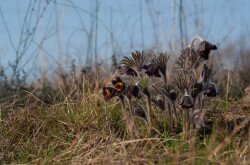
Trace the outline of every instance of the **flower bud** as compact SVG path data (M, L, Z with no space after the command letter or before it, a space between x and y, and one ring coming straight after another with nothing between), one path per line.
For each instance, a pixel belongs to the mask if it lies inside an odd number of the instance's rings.
M192 108L194 106L193 99L189 94L188 95L186 91L184 95L185 96L183 96L180 104L182 107L183 108Z
M200 93L203 91L203 83L202 82L198 82L194 84L191 88L191 94L192 98L196 98L199 94Z
M209 97L216 97L219 93L217 89L217 87L214 83L210 82L207 84L206 85L206 86L204 90L204 95L207 95Z
M171 101L176 101L177 97L177 94L175 90L170 90L169 95L169 99L170 97Z

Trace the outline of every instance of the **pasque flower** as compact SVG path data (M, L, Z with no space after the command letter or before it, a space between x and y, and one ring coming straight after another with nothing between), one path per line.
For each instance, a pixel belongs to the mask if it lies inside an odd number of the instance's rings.
M160 72L159 74L159 70L156 64L152 63L148 64L150 65L144 65L143 68L144 69L147 71L145 73L149 76L161 77Z
M207 41L204 40L200 42L199 45L197 52L200 57L207 60L209 59L209 55L211 51L211 50L215 50L217 49L216 45L213 45Z
M102 88L103 92L104 100L108 102L112 97L116 96L117 91L112 87L108 86L105 86Z
M177 94L175 90L170 90L169 95L170 100L172 101L176 101L177 97Z
M135 70L130 67L123 64L123 65L120 66L119 65L118 70L121 75L124 74L128 75L133 76L133 77L138 76L138 75Z
M205 87L204 91L204 95L208 96L209 97L216 97L219 93L217 89L217 86L213 83L212 82L208 82Z
M138 86L136 85L131 84L127 86L125 94L130 100L132 97L132 96L137 97L139 97L139 92L140 90Z
M186 91L184 95L185 96L183 96L180 104L182 107L183 108L192 108L194 105L193 99Z
M111 86L105 86L102 88L103 92L104 99L105 101L109 101L112 97L117 96L119 96L123 94L125 90L126 86L125 87L125 82L122 81L120 77L116 77L116 79L114 80L112 80L113 87Z
M120 77L116 77L116 79L114 80L112 80L112 84L114 85L114 89L117 91L122 93L125 89L125 82L122 81Z
M201 82L196 82L191 88L191 94L192 98L196 98L203 90L203 83Z

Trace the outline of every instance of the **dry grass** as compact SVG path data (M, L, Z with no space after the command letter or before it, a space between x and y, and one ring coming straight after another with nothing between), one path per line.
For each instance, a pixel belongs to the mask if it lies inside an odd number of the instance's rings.
M231 120L235 122L232 127L226 126L227 122L227 115L230 114L233 104L217 99L214 104L210 106L208 112L213 112L213 116L208 113L207 118L213 122L210 126L210 134L207 130L205 138L203 135L203 130L196 130L200 132L195 138L187 141L181 139L181 134L170 136L167 132L166 128L162 128L164 122L157 118L158 122L153 125L157 131L150 138L146 133L146 126L140 119L136 120L136 124L139 128L140 132L140 139L130 140L122 116L121 108L115 99L108 104L104 102L99 90L97 90L78 100L73 100L66 97L60 102L52 105L40 104L38 98L28 98L37 104L28 104L22 107L15 106L15 102L10 106L5 104L1 104L1 110L12 112L1 116L0 131L0 164L13 163L57 164L143 164L190 164L195 162L195 164L203 164L209 162L209 164L246 164L249 159L249 109L240 109L245 116L242 120ZM157 117L157 111L154 109L155 116ZM223 117L223 123L221 123Z

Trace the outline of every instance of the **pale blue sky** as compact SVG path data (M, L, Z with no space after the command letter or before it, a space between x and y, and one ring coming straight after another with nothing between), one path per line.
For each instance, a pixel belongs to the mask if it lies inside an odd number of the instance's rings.
M113 52L122 55L126 55L131 51L151 48L157 44L159 50L175 52L180 51L179 15L179 1L169 0L98 0L99 5L97 37L97 51L99 60L111 57ZM28 69L31 67L35 70L41 67L51 68L57 62L65 63L75 59L78 66L81 66L85 64L88 45L88 41L84 27L88 34L94 27L90 27L94 19L91 15L95 9L96 5L96 0L52 0L48 5L44 14L38 26L36 35L29 48L23 58L21 65ZM185 22L183 22L183 26L188 42L197 33L212 42L222 47L236 41L242 36L246 39L249 45L250 29L250 0L183 0L184 13ZM17 49L21 30L26 11L30 2L29 0L1 0L0 7L14 45ZM0 40L0 65L6 67L8 63L14 60L15 56L15 52L11 44L1 16L0 23L0 29L1 33ZM47 33L53 35L46 40L39 49L35 49ZM95 41L93 37L92 48L89 55L94 55L95 51ZM46 6L46 0L37 0L37 7L41 1L41 6ZM36 20L36 15L34 14L31 19L32 21ZM38 8L34 8L34 13L37 13ZM199 29L196 28L197 22L199 23ZM140 12L140 3L141 5L142 12ZM154 22L155 28L151 23Z

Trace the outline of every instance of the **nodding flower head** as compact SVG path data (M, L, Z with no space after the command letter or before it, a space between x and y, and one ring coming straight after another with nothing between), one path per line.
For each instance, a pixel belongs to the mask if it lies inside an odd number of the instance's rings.
M112 87L108 86L104 86L102 90L103 90L103 92L104 100L108 102L110 99L116 95L116 90Z
M131 100L132 96L140 98L138 97L140 97L139 94L139 90L140 90L138 86L137 85L133 85L131 84L127 86L126 91L126 95L129 100L130 98Z
M135 97L139 97L139 92L140 90L138 86L137 85L133 85L132 92L133 96Z
M133 113L134 115L143 119L146 121L147 121L147 117L145 111L141 105L137 103L133 103L132 107Z
M200 57L207 60L209 59L209 55L211 51L211 50L215 50L217 49L216 45L213 45L207 41L204 40L200 42L199 45L197 52Z
M160 90L160 94L167 96L168 98L169 99L174 102L175 101L176 101L178 95L176 91L174 90L174 86L170 84L168 85L163 86L161 92Z
M125 74L127 75L134 76L132 77L138 76L138 75L135 70L130 67L129 67L125 65L122 65L118 67L118 70L121 75Z
M214 83L210 82L206 84L204 90L204 95L208 96L209 97L216 97L219 93L217 89L217 87Z
M114 80L112 80L112 84L113 84L115 90L122 93L125 89L125 82L122 81L120 77L116 77L116 79Z
M204 119L204 115L202 110L194 110L191 115L191 117L194 123L194 126L199 129L202 128L206 127L205 126Z
M144 69L147 71L145 73L149 76L161 77L160 72L159 74L159 70L156 64L152 63L148 64L150 65L144 65L143 68Z
M182 108L192 108L194 105L193 99L186 91L184 95L185 96L183 96L180 104Z
M119 78L121 77L116 77L116 79L114 80L112 80L113 87L109 86L104 86L103 89L103 94L105 101L109 101L112 97L117 96L119 96L123 94L125 90L125 82L124 82Z
M192 98L196 98L203 90L203 83L201 82L196 82L191 88L191 94Z
M168 53L160 53L159 55L154 57L154 58L151 59L151 62L154 63L162 74L164 77L166 74L167 68L167 64L169 59L169 55L166 54Z
M170 97L171 101L176 101L177 97L177 94L175 90L170 90L169 95L169 99Z
M151 100L160 110L164 111L165 107L164 102L162 98L158 97L159 98L154 99L156 98L152 98Z

